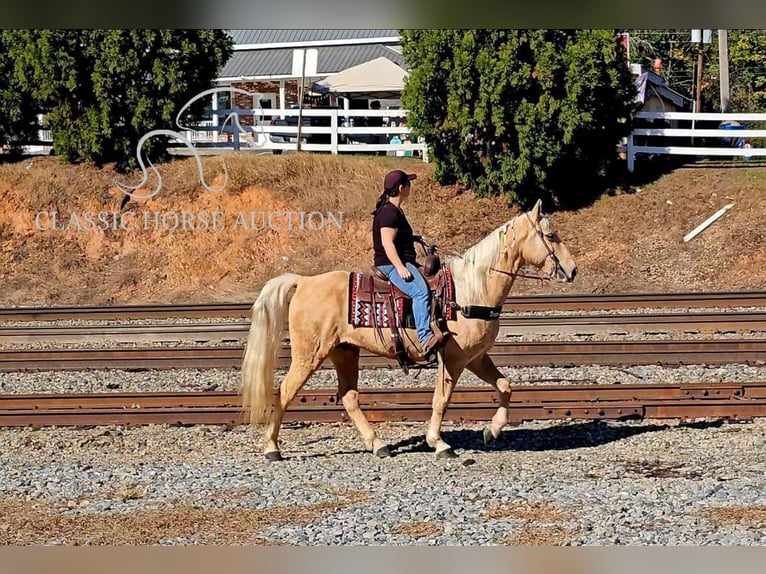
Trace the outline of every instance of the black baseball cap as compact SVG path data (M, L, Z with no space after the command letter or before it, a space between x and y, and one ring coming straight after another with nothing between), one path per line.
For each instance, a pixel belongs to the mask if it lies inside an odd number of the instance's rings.
M400 185L404 185L410 181L417 179L417 174L408 174L401 170L393 170L386 174L384 181L384 190L391 190L396 188Z

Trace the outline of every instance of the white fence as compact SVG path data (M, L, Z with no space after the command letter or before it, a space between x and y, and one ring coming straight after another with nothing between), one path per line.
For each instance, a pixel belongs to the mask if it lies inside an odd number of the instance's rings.
M302 115L300 134L302 151L328 152L332 154L357 152L370 154L380 152L395 156L418 156L428 162L428 148L422 140L416 141L403 121L408 116L408 110L358 110L305 108L301 112L297 109L241 109L219 110L213 120L200 122L184 133L199 154L215 154L227 151L278 153L298 150L298 115ZM745 129L695 128L697 122L755 121L766 122L766 113L699 113L677 112L637 112L635 119L691 123L689 128L669 127L644 127L634 129L627 140L627 144L617 149L626 152L628 171L634 172L636 157L642 154L733 157L766 157L766 147L732 146L731 141L766 138L766 130ZM40 145L27 148L29 153L49 153L50 131L40 130ZM684 138L690 145L678 145L660 142L656 144L637 143L636 138ZM695 138L716 138L717 147L695 145ZM367 118L383 118L384 127L360 125ZM189 147L178 146L170 148L171 154L190 155ZM316 142L317 136L324 136L325 143ZM242 123L241 118L250 116L251 121Z
M757 156L766 157L766 148L736 147L726 144L733 140L757 138L766 138L766 130L734 129L695 129L696 122L705 121L766 121L766 113L700 113L678 112L639 112L633 117L640 119L679 121L680 120L691 121L691 128L635 128L628 139L626 148L628 171L633 172L635 168L635 159L638 154L656 154L683 155L703 157L710 156L741 157L748 158ZM691 145L636 145L635 136L670 137L690 138ZM721 145L716 147L693 146L694 138L719 138Z
M334 154L354 152L365 153L383 152L388 155L403 156L421 155L423 161L428 162L428 150L424 141L414 141L407 126L401 124L408 114L408 110L357 110L304 108L301 112L297 109L243 109L219 110L217 119L200 123L185 133L199 153L219 153L223 151L282 152L298 150L298 116L302 114L300 132L300 151L328 152ZM362 118L383 118L383 128L357 124L366 122ZM170 151L181 155L190 153L189 148L177 147ZM242 122L244 116L252 118L251 122ZM317 139L327 140L320 144Z

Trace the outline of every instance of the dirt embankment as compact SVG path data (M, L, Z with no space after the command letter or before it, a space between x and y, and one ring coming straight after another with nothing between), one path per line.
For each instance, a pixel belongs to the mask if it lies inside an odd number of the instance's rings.
M66 166L54 158L35 158L0 166L0 303L4 306L169 303L253 300L265 280L285 271L311 274L333 269L368 268L372 258L369 216L386 170L400 167L418 174L411 201L405 207L414 228L446 251L461 252L518 212L499 198L478 198L453 186L439 186L431 177L432 166L415 159L294 155L286 156L225 157L228 179L224 179L222 158L204 158L204 175L211 188L225 184L223 191L211 192L202 187L193 158L158 166L163 186L155 196L130 200L114 183L138 184L143 174L124 175L86 165ZM551 221L578 260L579 274L574 284L554 285L519 279L512 293L581 293L766 289L766 168L682 168L632 192L606 196L588 209L552 214ZM728 202L736 204L726 215L689 243L683 243L684 235ZM135 193L150 196L158 183L151 172L147 184ZM289 223L284 212L294 212Z

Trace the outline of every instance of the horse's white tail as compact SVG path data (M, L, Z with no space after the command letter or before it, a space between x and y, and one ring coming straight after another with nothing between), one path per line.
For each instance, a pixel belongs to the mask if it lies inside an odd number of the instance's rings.
M288 273L269 280L264 286L252 307L252 320L246 346L242 369L242 385L243 407L250 410L250 423L255 424L269 421L274 405L274 372L281 343L282 334L288 315L291 288L296 287L302 276L296 274Z

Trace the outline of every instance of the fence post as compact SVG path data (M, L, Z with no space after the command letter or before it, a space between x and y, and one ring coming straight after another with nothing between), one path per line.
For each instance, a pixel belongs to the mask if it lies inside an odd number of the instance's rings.
M331 110L331 154L334 155L338 155L338 117L339 117L337 108L336 110Z
M628 135L627 142L626 150L627 154L627 163L628 171L632 173L634 170L634 160L633 141L633 137L632 133Z

